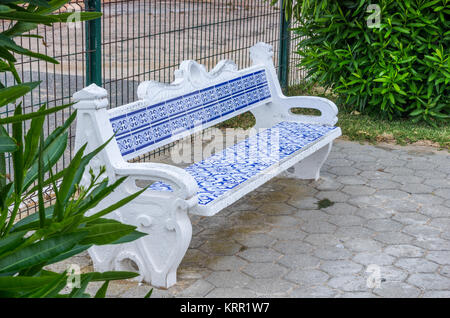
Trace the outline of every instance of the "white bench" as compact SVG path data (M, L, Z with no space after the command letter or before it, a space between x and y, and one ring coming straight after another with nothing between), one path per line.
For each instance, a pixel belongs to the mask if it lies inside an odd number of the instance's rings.
M318 180L320 169L329 154L333 140L341 135L340 128L332 126L337 122L337 109L334 103L324 98L304 96L286 97L282 93L272 60L273 52L271 46L264 43L258 43L250 49L251 67L239 70L232 61L223 60L210 72L194 61L183 61L175 74L175 81L170 84L147 81L138 86L138 101L108 110L107 91L93 84L74 94L77 119L75 150L87 142L89 151L101 145L116 133L115 137L90 164L93 170L106 165L106 173L111 183L123 176L129 177L105 202L100 204L92 213L139 190L135 180L146 180L152 184L145 192L124 207L112 213L108 217L137 226L139 231L150 234L133 242L117 245L95 246L88 250L97 271L120 270L134 270L140 272L140 279L159 287L169 287L176 283L176 271L190 244L192 229L188 213L206 216L212 216L286 169L297 178ZM161 163L126 161L238 115L251 110L255 118L259 133L185 169ZM321 116L307 116L292 113L291 108L312 108L321 111ZM230 158L236 158L235 162L230 162Z

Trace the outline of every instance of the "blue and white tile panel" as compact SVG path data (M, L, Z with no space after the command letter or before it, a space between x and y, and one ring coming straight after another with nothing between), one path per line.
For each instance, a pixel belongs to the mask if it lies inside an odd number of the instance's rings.
M130 113L110 118L111 125L116 135L116 140L122 156L128 155L157 143L179 133L209 122L262 101L269 99L271 95L264 69L249 74L181 96L136 110Z
M199 186L198 196L200 205L207 205L230 190L268 168L322 137L338 127L320 125L306 124L295 122L282 122L226 149L221 152L188 167L185 170L192 175L197 182ZM155 182L149 188L153 190L164 191L173 191L170 186L161 182Z

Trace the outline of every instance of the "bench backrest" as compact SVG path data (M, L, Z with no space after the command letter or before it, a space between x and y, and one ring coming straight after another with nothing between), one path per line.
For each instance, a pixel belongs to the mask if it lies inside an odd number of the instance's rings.
M121 153L125 160L150 151L179 139L198 130L206 128L247 111L254 107L270 101L271 95L268 83L266 70L262 68L254 68L238 71L233 67L233 72L228 72L227 76L210 76L204 71L203 80L199 70L204 70L203 66L189 60L189 77L195 76L199 78L188 80L184 79L177 83L169 85L153 82L145 82L141 84L138 90L142 97L141 101L109 110L110 121ZM214 73L224 75L224 68L233 66L230 61L222 61L221 70ZM200 83L199 87L193 87L192 82L194 80ZM163 97L157 97L161 92Z

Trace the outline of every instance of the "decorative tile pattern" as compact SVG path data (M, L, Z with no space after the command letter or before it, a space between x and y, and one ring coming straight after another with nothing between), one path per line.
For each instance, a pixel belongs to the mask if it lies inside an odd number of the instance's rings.
M122 155L127 155L171 137L179 133L193 128L199 125L207 123L236 111L246 108L258 102L268 100L271 96L264 69L225 82L192 92L188 94L134 111L130 113L110 118L111 125L116 135L116 140Z
M192 175L197 182L199 186L198 196L200 205L207 205L231 189L260 173L297 151L321 138L337 128L330 126L306 124L295 122L282 122L226 149L204 160L187 167L185 170ZM157 182L152 184L149 188L153 190L164 191L172 191L170 186L161 182Z

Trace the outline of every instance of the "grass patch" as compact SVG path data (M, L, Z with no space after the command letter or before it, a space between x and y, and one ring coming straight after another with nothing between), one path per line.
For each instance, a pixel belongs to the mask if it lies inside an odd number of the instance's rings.
M341 128L344 138L354 141L374 143L383 142L394 143L402 145L413 144L432 146L450 151L450 122L442 123L438 124L438 128L433 127L425 123L414 123L407 119L387 121L386 119L376 118L356 112L351 112L345 109L339 109L338 120L337 125ZM251 113L247 112L222 123L218 126L221 128L226 128L230 127L247 129L252 127L255 123L255 119ZM287 89L286 95L291 96L302 95L326 97L331 100L335 100L335 96L326 93L320 88L306 88L305 85L298 85ZM316 111L308 109L297 109L292 112L298 113L316 115Z
M338 124L341 128L344 136L348 137L350 140L361 141L367 141L372 143L383 142L391 142L403 145L416 143L422 145L434 146L438 148L450 150L450 125L443 125L437 128L432 127L426 124L418 123L413 123L407 120L400 120L390 121L378 119L375 120L369 116L365 115L357 115L346 113L339 114L339 120Z

